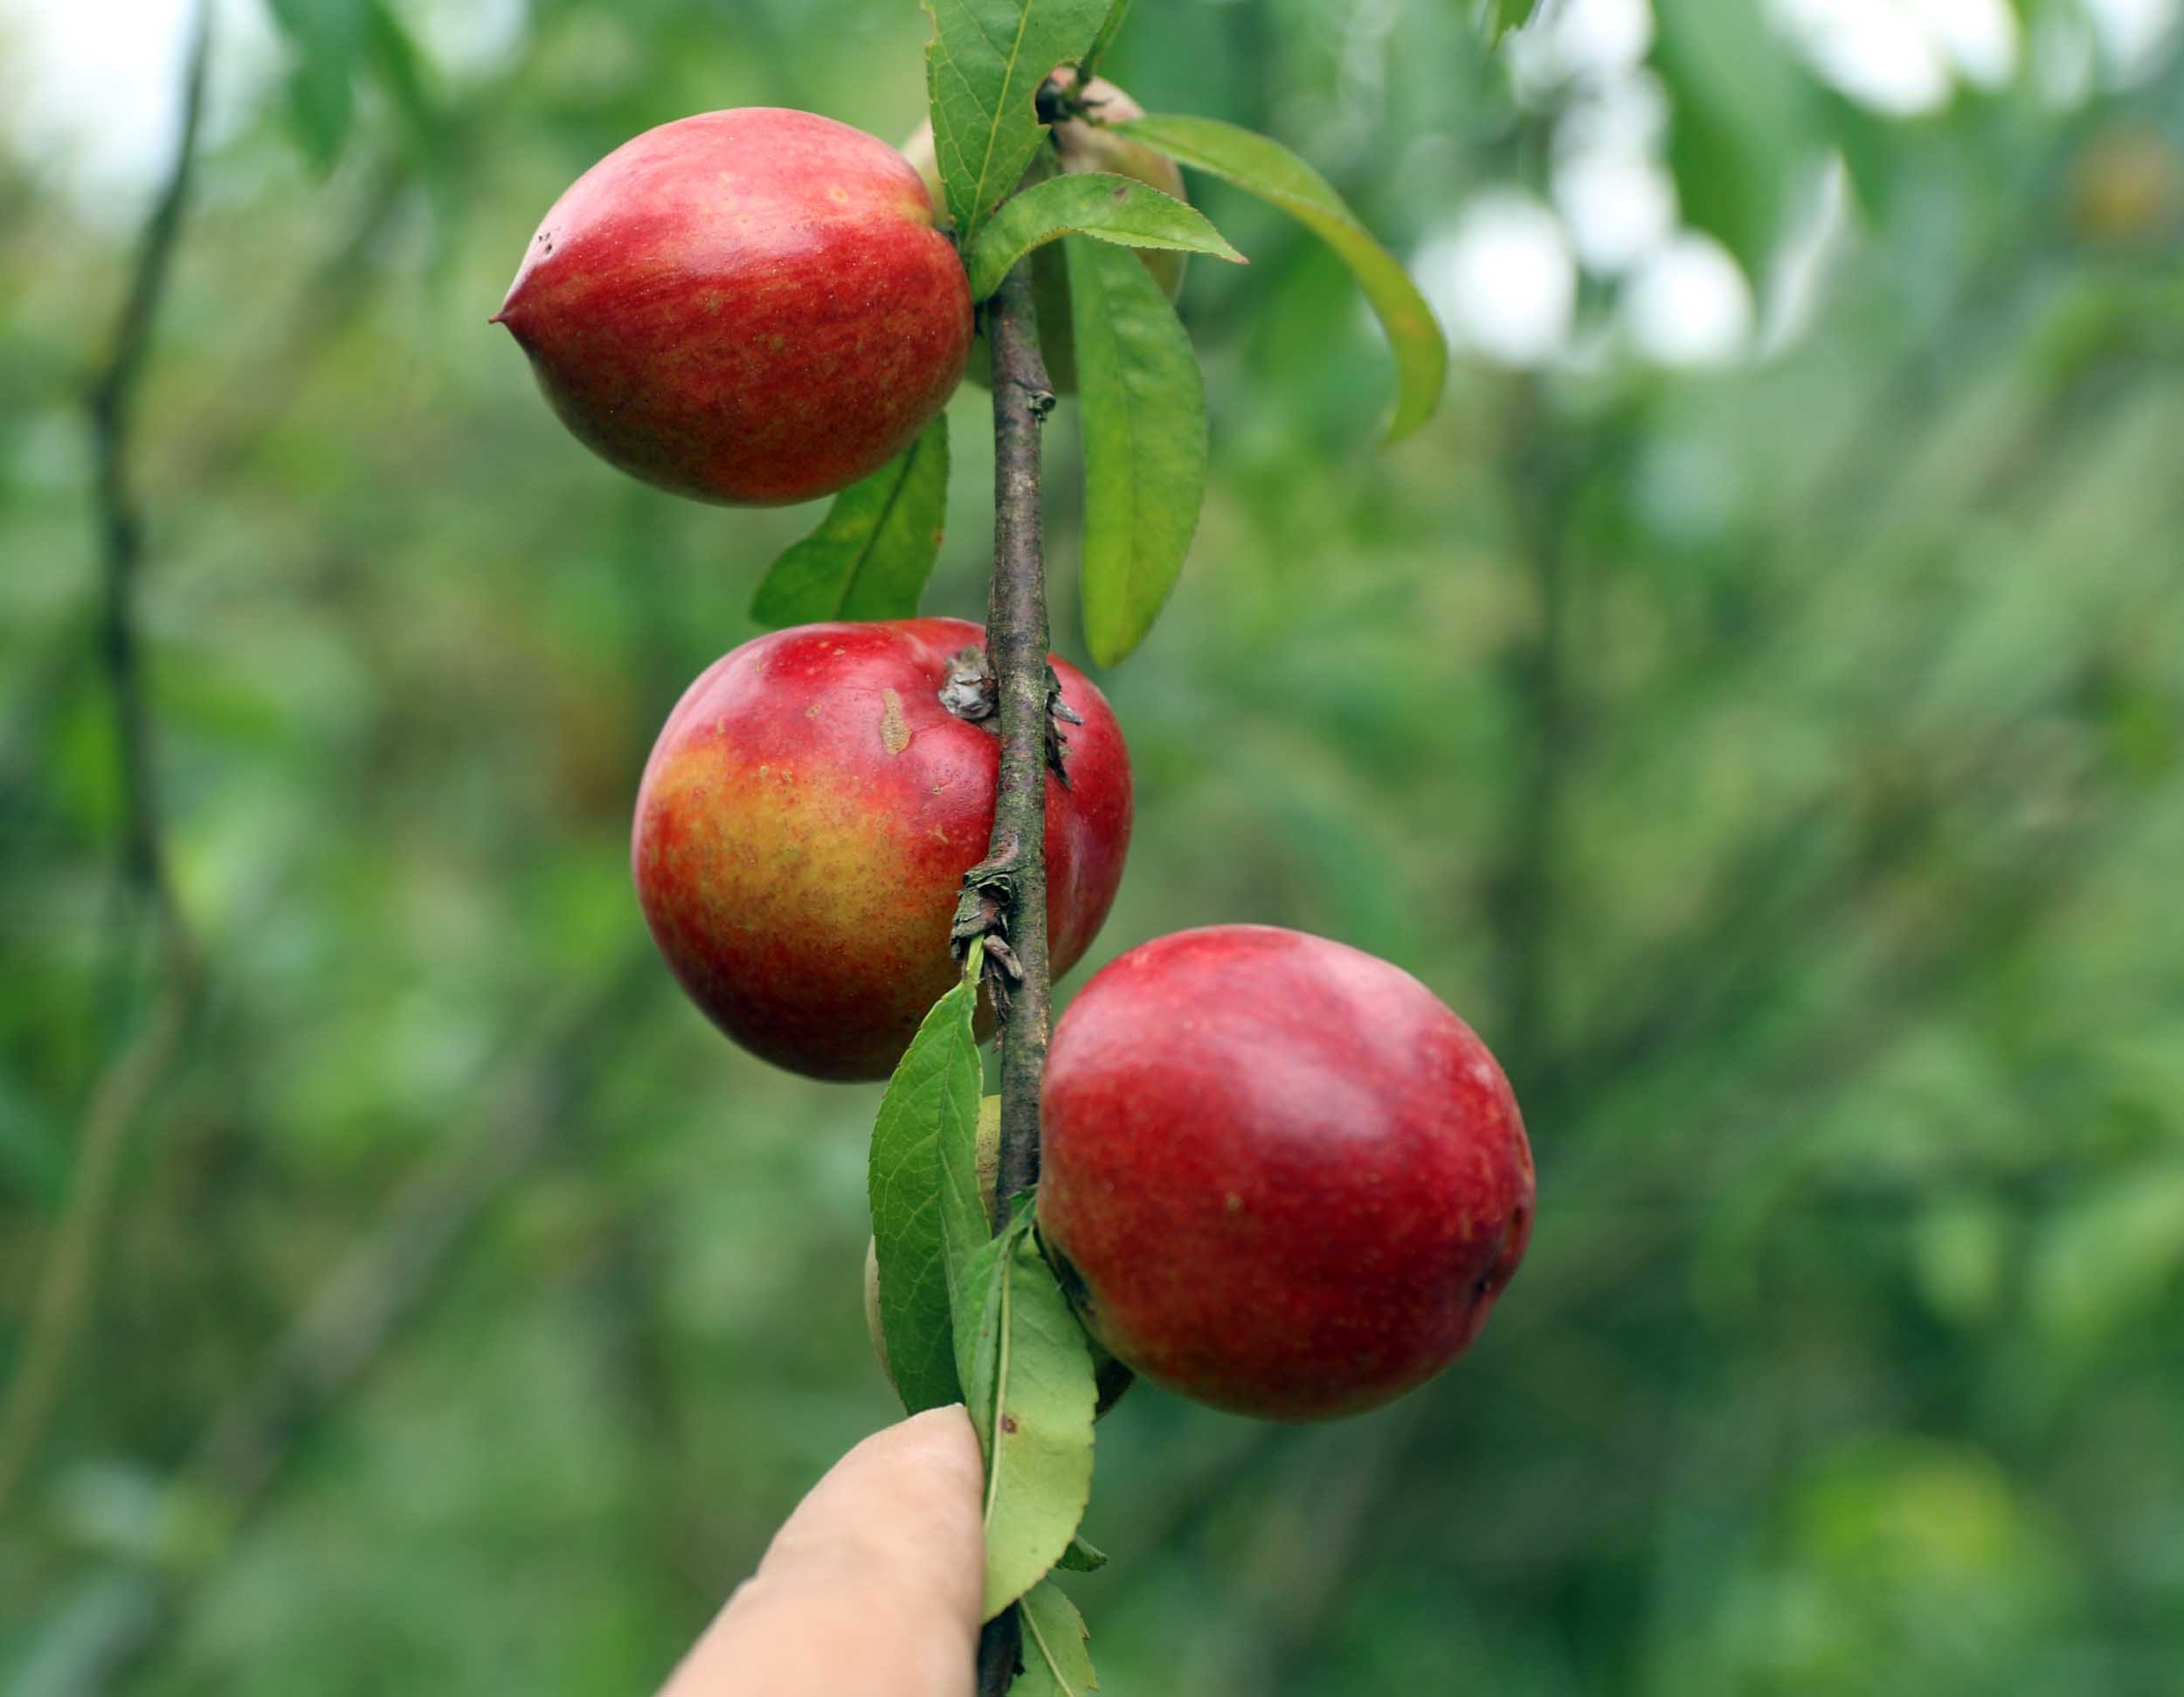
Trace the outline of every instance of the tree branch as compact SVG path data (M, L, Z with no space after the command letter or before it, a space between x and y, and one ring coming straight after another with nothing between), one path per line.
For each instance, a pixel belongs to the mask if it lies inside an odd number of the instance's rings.
M194 176L211 38L211 0L199 0L183 72L182 122L168 178L149 216L109 357L87 394L96 466L95 500L104 582L99 648L114 700L123 801L121 880L148 901L159 928L163 983L146 1023L93 1088L76 1153L69 1195L44 1262L21 1356L0 1413L0 1512L25 1472L66 1381L67 1363L95 1289L98 1243L118 1180L128 1131L180 1051L195 998L196 956L169 883L151 758L149 718L135 626L135 596L142 555L142 516L129 479L128 455L137 391Z
M965 875L965 905L978 918L969 935L1003 933L1008 949L990 971L989 983L1001 1025L1001 1107L997 1218L1006 1219L1008 1199L1036 1183L1039 1169L1039 1096L1051 1024L1044 838L1051 691L1040 503L1040 424L1055 403L1040 351L1027 266L1010 272L989 308L995 446L995 562L990 592L986 646L999 705L1000 749L995 817L986 859ZM988 1624L981 1638L978 1667L979 1697L999 1697L1013 1682L1020 1655L1020 1624L1013 1606Z
M1001 1127L998 1198L1003 1203L1035 1183L1038 1174L1038 1096L1051 1018L1044 844L1051 691L1040 507L1040 426L1055 402L1040 354L1027 268L1019 266L1006 280L989 309L988 335L993 348L993 409L995 436L995 563L989 599L986 654L995 678L1000 742L995 818L986 858L965 876L965 903L980 910L967 935L999 934L1007 948L989 982L1001 1022Z
M156 904L163 919L172 913L149 746L149 724L134 618L134 598L142 556L142 518L130 480L128 457L138 390L157 312L162 301L194 176L211 39L211 0L200 0L185 68L181 128L168 178L149 217L107 362L93 382L88 396L96 464L96 507L105 571L100 650L114 690L125 811L121 859L125 875Z

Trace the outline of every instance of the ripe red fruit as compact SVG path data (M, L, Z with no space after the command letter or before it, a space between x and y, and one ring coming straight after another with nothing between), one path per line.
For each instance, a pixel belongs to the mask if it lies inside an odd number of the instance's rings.
M1042 1092L1041 1235L1075 1272L1089 1328L1111 1353L1142 1374L1199 1402L1265 1418L1311 1419L1353 1413L1386 1403L1429 1379L1468 1348L1520 1262L1531 1231L1535 1179L1527 1140L1508 1081L1478 1037L1407 972L1343 944L1281 928L1232 924L1167 935L1124 954L1087 983L1055 1029Z
M982 628L955 618L809 625L758 638L716 661L687 691L657 739L640 785L632 835L632 866L640 903L662 953L693 999L731 1038L763 1059L819 1079L887 1078L932 1004L956 981L948 939L963 873L985 857L994 816L999 743L993 730L955 716L940 699L957 655L985 645ZM1122 735L1103 695L1075 668L1055 659L1063 700L1084 722L1061 726L1068 781L1047 777L1046 841L1051 963L1056 976L1079 959L1098 930L1119 885L1131 823L1131 781Z
M905 447L943 406L960 379L972 332L967 276L920 179L893 148L851 127L808 113L757 107L700 114L646 131L585 172L546 215L499 314L530 358L544 395L577 438L622 470L672 492L727 505L779 505L832 494L877 469Z

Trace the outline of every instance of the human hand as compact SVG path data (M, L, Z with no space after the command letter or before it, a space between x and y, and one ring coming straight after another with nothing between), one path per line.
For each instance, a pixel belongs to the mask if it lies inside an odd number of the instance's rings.
M981 1456L967 1413L957 1404L918 1414L863 1440L821 1479L778 1530L753 1576L738 1588L670 1677L658 1697L963 1697L972 1689L984 1572Z

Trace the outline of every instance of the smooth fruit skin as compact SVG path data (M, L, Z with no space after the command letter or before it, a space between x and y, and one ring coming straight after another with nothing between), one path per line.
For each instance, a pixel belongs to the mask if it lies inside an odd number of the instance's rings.
M1229 924L1171 935L1125 953L1088 983L1055 1028L1044 1084L1039 1218L1042 1238L1073 1268L1089 1329L1119 1360L1181 1394L1231 1411L1277 1419L1330 1418L1382 1405L1431 1378L1469 1347L1522 1259L1530 1233L1536 1187L1529 1146L1510 1085L1479 1038L1413 976L1346 945L1280 928Z
M957 979L948 938L964 873L985 857L994 814L999 742L992 730L953 716L939 700L955 655L984 645L984 630L962 619L923 619L802 626L757 638L717 660L688 690L659 735L639 787L632 833L632 871L643 911L664 956L694 1000L729 1037L760 1057L815 1079L886 1079L932 1004ZM1046 841L1051 963L1057 976L1082 955L1103 921L1120 881L1131 824L1131 783L1123 735L1103 696L1075 667L1054 659L1063 699L1085 722L1063 726L1068 783L1047 777Z
M777 506L831 494L874 471L902 450L941 409L961 378L972 331L967 275L916 171L879 139L816 114L756 107L705 114L656 128L625 143L580 177L545 217L498 314L529 356L543 392L573 434L608 461L650 484L699 500L729 505Z

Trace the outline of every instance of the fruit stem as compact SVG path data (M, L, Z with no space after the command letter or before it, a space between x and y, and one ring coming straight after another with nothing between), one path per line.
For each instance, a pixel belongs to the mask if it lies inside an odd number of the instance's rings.
M995 441L995 542L985 643L998 698L1000 749L995 817L985 862L965 877L966 900L985 899L1013 955L1016 971L998 964L988 979L1000 1022L1001 1103L996 1218L1006 1220L1009 1199L1037 1182L1040 1150L1039 1099L1051 1021L1044 842L1049 717L1048 624L1045 588L1040 496L1040 425L1055 402L1041 355L1027 266L1013 267L987 308ZM1020 1629L1013 1607L987 1624L978 1658L978 1697L997 1697L1010 1687L1019 1658Z

